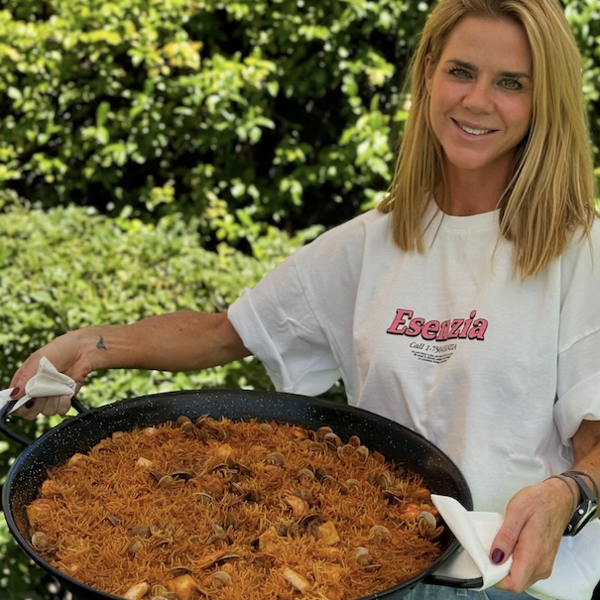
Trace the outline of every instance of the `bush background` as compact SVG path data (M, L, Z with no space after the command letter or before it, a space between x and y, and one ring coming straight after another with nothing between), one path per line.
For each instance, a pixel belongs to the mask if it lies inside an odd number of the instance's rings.
M151 314L186 309L214 312L226 308L246 286L255 283L279 261L318 233L376 205L391 179L394 155L406 115L402 86L407 62L433 2L392 0L113 0L11 0L0 2L0 258L0 388L7 387L16 368L34 350L64 331L92 324L130 322ZM95 373L79 396L86 405L95 406L121 398L162 391L203 387L271 387L260 364L250 359L197 374L119 371ZM600 145L600 0L562 1L584 59L584 80L597 165ZM1 521L0 526L0 597L10 600L64 598L64 593L24 556ZM13 422L14 429L35 438L59 419L39 417L35 423ZM0 440L0 476L4 478L20 447ZM338 400L343 392L337 387L328 396Z

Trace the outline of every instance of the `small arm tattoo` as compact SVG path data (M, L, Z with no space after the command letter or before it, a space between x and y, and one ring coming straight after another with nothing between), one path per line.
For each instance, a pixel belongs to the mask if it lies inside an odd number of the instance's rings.
M96 345L96 348L104 350L107 350L106 346L105 346L103 337L101 335Z

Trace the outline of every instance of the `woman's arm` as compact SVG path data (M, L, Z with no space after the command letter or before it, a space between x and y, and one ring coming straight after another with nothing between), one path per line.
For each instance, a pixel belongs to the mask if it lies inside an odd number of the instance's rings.
M45 355L57 369L75 380L79 389L88 375L94 370L116 368L152 369L170 371L192 371L225 364L250 355L225 314L210 314L188 311L150 317L129 325L94 326L70 332L57 338L31 355L14 375L10 386L14 388L13 398L18 399L25 394L25 385L37 371L40 358ZM27 418L33 418L40 413L67 412L69 404L63 396L37 400L32 406L20 408L15 414Z
M565 482L555 479L549 479L539 484L527 487L516 494L511 500L507 508L505 520L492 545L491 559L495 562L502 563L512 554L513 560L510 573L496 587L519 594L539 580L550 576L561 539L571 516L573 497ZM572 439L574 451L574 462L573 469L588 472L596 481L600 483L600 421L588 421L584 420Z

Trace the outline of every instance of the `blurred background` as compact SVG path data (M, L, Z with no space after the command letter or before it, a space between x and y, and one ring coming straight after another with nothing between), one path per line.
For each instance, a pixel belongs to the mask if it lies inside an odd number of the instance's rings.
M0 351L0 389L7 388L15 370L30 353L61 333L87 325L130 322L153 314L185 309L220 312L287 255L323 231L375 206L389 186L409 100L402 92L407 63L434 1L360 0L0 0ZM272 388L262 366L252 358L228 366L191 374L131 371L96 372L78 397L90 407L148 393L206 387ZM584 60L584 83L597 166L600 143L600 0L562 0ZM66 600L70 596L24 556L1 518L0 523L0 597L4 600ZM15 430L34 439L62 419L41 417L34 423L12 422ZM0 476L3 480L22 446L0 439ZM344 391L337 386L326 397L342 401Z

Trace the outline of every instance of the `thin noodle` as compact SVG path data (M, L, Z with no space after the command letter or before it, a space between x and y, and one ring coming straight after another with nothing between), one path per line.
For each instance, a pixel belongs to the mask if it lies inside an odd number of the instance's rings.
M177 422L115 434L97 444L87 455L76 455L67 463L50 471L38 498L27 507L33 545L44 559L71 577L100 590L124 597L132 587L145 581L149 588L139 600L161 597L176 600L199 600L208 594L216 600L292 600L301 596L309 600L349 600L387 589L409 579L431 565L441 555L439 518L421 477L368 451L356 438L347 444L323 430L313 432L287 424L229 421L202 417L193 424L183 416Z

